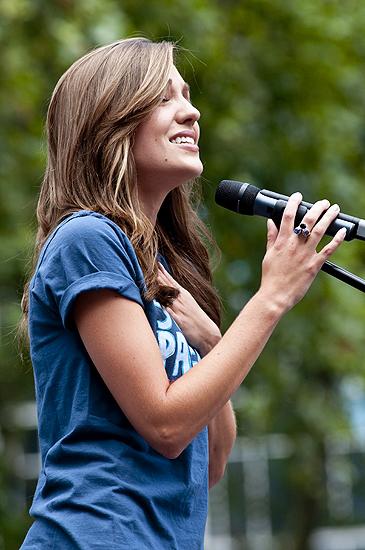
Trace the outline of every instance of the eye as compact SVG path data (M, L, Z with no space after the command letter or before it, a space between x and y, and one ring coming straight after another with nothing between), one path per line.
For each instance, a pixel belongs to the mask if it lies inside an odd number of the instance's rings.
M162 103L166 103L170 101L170 98L167 97L163 97L162 102Z

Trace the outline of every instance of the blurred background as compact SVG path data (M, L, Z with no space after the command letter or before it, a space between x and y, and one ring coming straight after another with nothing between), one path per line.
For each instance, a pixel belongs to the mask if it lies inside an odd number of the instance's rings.
M300 190L308 203L325 197L340 204L342 211L365 219L365 2L357 0L0 0L0 465L0 550L17 550L31 521L28 514L39 468L32 368L25 350L22 363L17 342L21 295L36 229L35 208L45 166L46 148L43 133L48 101L58 78L74 61L93 47L133 35L176 40L190 52L181 56L179 68L192 89L192 100L201 112L201 148L204 165L202 214L223 253L215 273L215 283L223 301L225 329L258 287L266 239L265 219L239 216L214 204L214 192L221 179L234 179L285 194ZM239 435L223 480L211 491L205 550L365 550L365 294L321 272L303 301L281 321L259 360L234 398ZM365 242L345 242L332 258L334 262L365 279Z

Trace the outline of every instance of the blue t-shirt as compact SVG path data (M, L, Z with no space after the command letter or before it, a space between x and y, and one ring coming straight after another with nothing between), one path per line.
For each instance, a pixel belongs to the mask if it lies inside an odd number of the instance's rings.
M197 352L190 348L184 336L170 315L156 302L147 302L143 296L144 283L143 275L131 243L120 228L104 216L85 210L72 215L58 226L43 248L30 288L29 320L31 351L35 380L42 468L30 513L35 519L22 546L22 550L70 549L89 550L147 550L155 549L202 550L207 510L208 488L208 454L207 427L197 436L178 458L171 461L153 450L131 425L105 385L87 353L73 322L72 310L77 296L86 290L109 288L135 301L143 308L159 343L168 378L171 382L182 375L200 359Z

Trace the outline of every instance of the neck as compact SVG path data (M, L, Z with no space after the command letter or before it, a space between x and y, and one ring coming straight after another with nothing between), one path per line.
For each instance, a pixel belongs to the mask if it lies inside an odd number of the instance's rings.
M167 195L161 196L146 197L141 193L139 193L139 200L141 209L143 213L149 220L154 227L156 224L158 213L164 200Z

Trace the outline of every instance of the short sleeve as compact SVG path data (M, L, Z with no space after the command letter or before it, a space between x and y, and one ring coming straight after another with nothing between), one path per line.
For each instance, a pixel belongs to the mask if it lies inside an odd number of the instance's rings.
M75 300L80 293L88 290L108 288L116 291L123 296L135 301L144 307L142 296L144 287L143 275L133 248L130 242L122 230L115 224L103 216L89 212L80 212L70 217L59 226L47 242L41 254L37 268L31 286L33 296L56 315L60 315L64 327L69 330L73 328L72 312Z

